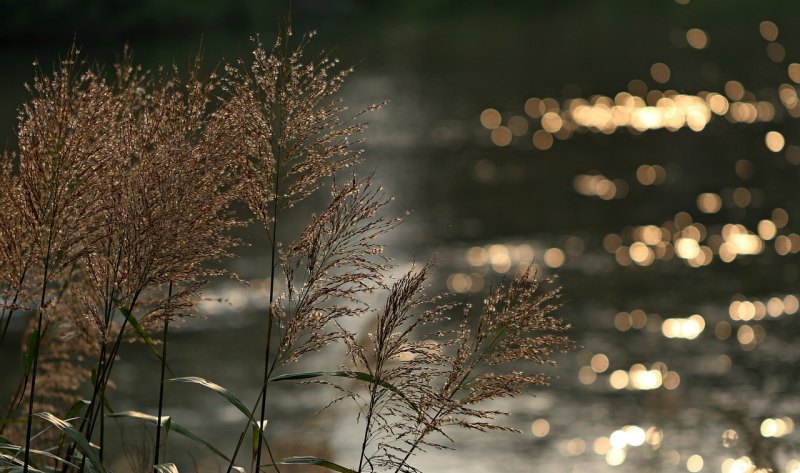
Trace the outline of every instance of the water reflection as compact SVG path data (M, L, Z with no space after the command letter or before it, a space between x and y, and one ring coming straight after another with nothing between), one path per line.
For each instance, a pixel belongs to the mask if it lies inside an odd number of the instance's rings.
M500 406L515 413L503 422L525 433L489 438L458 433L453 457L429 451L418 463L426 471L524 471L594 472L753 471L768 457L783 472L800 472L800 456L789 447L797 442L798 396L798 232L797 167L800 161L794 118L800 117L800 63L791 62L793 32L770 21L740 20L751 46L730 52L724 24L663 19L646 42L632 33L606 32L624 53L602 54L603 45L580 43L589 53L581 54L570 41L575 31L545 19L534 28L525 21L487 25L483 15L471 23L412 27L390 19L376 20L374 46L355 33L342 39L356 61L368 55L363 48L377 48L359 68L347 98L355 106L391 98L394 104L377 114L367 136L367 155L382 158L376 172L402 208L414 208L405 231L389 243L400 263L439 253L442 288L477 302L491 285L532 265L543 274L559 273L570 299L562 311L572 320L582 350L561 360L551 388ZM250 289L228 281L209 288L203 307L210 320L193 322L176 333L175 374L208 376L246 399L255 398L261 352L257 326L269 281L261 278L267 261L253 257L257 249L245 249L248 258L237 272L252 279ZM342 409L313 414L330 400L329 393L307 387L276 387L272 425L285 454L312 454L308 446L346 464L351 458L355 412ZM179 390L170 410L175 419L229 450L240 423L214 399ZM116 395L124 408L151 409L155 400L136 389L151 374L145 353L130 352L119 364L126 382ZM339 354L326 353L310 361L309 368L329 369ZM589 95L553 92L578 79ZM755 76L727 73L743 62ZM539 46L548 32L560 40ZM196 412L210 412L211 427ZM702 81L717 69L720 80ZM472 39L475 31L487 31L479 42ZM701 3L680 0L680 9ZM629 58L604 67L618 55Z

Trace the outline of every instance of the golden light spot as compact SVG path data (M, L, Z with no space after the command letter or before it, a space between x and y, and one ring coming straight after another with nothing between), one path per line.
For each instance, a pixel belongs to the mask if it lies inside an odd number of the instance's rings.
M722 445L726 448L730 448L736 445L738 441L738 433L732 429L728 429L723 432L722 437Z
M560 249L556 248L549 248L544 254L543 258L546 265L552 268L557 268L563 265L565 261L565 256L564 252Z
M534 436L539 438L544 437L548 435L550 431L550 426L549 422L545 419L536 419L531 425L531 431Z
M729 99L736 101L740 101L744 96L745 91L744 87L741 82L733 80L726 82L724 87L725 93Z
M489 246L488 251L489 261L494 271L500 273L507 273L511 266L511 261L509 249L504 245L497 244Z
M508 127L511 131L514 136L521 136L527 133L529 127L528 120L521 116L514 116L509 119L508 123Z
M627 443L632 446L636 447L640 446L644 444L646 439L646 433L641 427L633 425L629 425L631 426L626 426L621 429L625 432L627 439Z
M469 275L461 273L456 273L449 276L447 280L447 286L449 290L458 293L462 293L470 291L472 281Z
M609 378L609 382L612 388L618 390L624 389L628 384L629 380L628 373L623 370L617 370L611 373Z
M540 118L545 111L545 106L541 99L535 98L530 98L525 102L524 109L526 114L532 118Z
M800 64L796 63L791 63L787 68L787 72L789 77L792 81L796 83L800 83Z
M576 438L569 439L563 446L563 453L566 453L566 456L575 456L583 454L585 450L586 446L585 441L581 438Z
M621 449L625 448L628 444L627 435L625 431L621 430L613 431L609 437L609 442L612 448Z
M631 367L629 374L630 379L630 383L635 389L642 390L652 390L661 387L663 380L663 376L660 370L648 370L641 365L637 364Z
M770 41L775 41L778 36L779 30L776 24L771 21L766 20L759 23L759 31L761 35L765 40Z
M768 58L776 63L781 63L785 58L785 48L779 43L773 42L768 44L766 49Z
M626 451L622 449L615 448L611 448L605 455L605 460L608 465L612 466L616 466L620 465L625 462L626 456Z
M609 253L613 253L622 245L622 241L620 236L616 234L608 234L604 236L602 243L604 250Z
M728 112L729 108L729 103L727 99L723 96L719 94L715 93L711 93L705 98L712 112L718 115L723 116Z
M798 103L798 95L795 86L788 84L781 84L778 89L779 95L781 102L787 109L791 109L795 108Z
M700 472L704 466L704 462L702 456L695 454L690 456L687 460L687 464L686 466L688 471L694 473Z
M603 354L597 354L592 357L590 364L595 373L603 373L608 369L609 365L609 360L607 356Z
M737 331L737 339L741 345L749 345L755 341L755 333L752 327L748 325L741 325Z
M784 306L784 310L786 314L792 315L796 313L800 307L800 301L796 296L792 295L788 295L784 297L783 302Z
M701 193L697 198L697 206L700 211L704 213L711 214L718 212L722 206L722 201L721 197L717 194L713 193Z
M764 122L768 122L773 120L775 116L775 109L773 105L769 102L763 101L756 102L757 120Z
M769 473L769 471L765 469L756 469L756 466L749 457L743 456L735 460L731 458L724 461L722 465L722 473Z
M560 110L560 107L559 102L552 98L546 98L542 100L542 101L545 111L556 111L556 112Z
M781 151L785 145L785 139L782 134L776 131L769 131L765 136L765 144L769 150L776 153Z
M546 131L542 130L537 130L533 135L532 140L534 147L542 151L547 150L551 148L553 144L553 138L551 134Z
M535 252L532 246L528 244L522 244L515 246L512 250L512 256L521 263L526 265L532 263L534 259Z
M589 366L584 366L580 368L578 374L578 378L581 383L587 385L594 383L596 381L597 375L595 371Z
M775 250L779 255L784 256L788 254L792 251L792 246L790 238L783 235L779 235L775 240L774 247L775 245Z
M642 242L635 242L630 246L629 251L630 256L633 261L637 264L641 266L647 266L651 264L654 260L654 251Z
M647 443L657 448L662 443L663 439L663 433L660 428L655 427L651 427L647 429L645 439Z
M680 383L680 377L678 373L674 371L669 371L664 375L663 382L663 386L668 390L673 390L679 387Z
M592 448L595 453L599 455L604 455L608 452L611 447L608 437L602 436L596 439L593 443Z
M655 183L657 176L655 169L649 165L642 165L637 168L636 175L637 179L641 184L646 185L651 185Z
M550 133L555 133L559 131L562 127L564 123L560 115L554 112L547 112L542 116L541 121L542 128L546 131Z
M675 249L676 253L680 258L687 259L692 259L698 256L701 251L700 246L696 240L689 238L679 238L675 243Z
M632 324L631 323L631 319L630 315L626 312L620 312L615 315L614 322L615 328L620 331L626 331L630 329Z
M778 228L784 228L788 223L788 215L787 211L781 208L777 208L772 211L771 216L771 220L775 223Z
M480 267L488 263L488 258L487 251L482 247L472 247L467 250L466 255L466 259L469 265L476 267Z
M784 311L784 307L782 299L777 297L773 297L768 300L766 306L767 314L772 317L777 317L781 315Z
M668 82L670 77L671 72L669 67L665 64L660 62L653 64L650 68L650 73L652 78L657 82L662 84Z
M667 461L672 464L676 466L680 464L681 457L679 452L675 450L670 450L667 454Z
M490 108L481 112L480 117L480 121L483 126L488 129L494 129L498 127L501 123L501 115L496 109Z
M778 432L778 426L775 419L768 418L763 421L760 426L760 432L763 437L776 437Z
M752 196L749 190L743 187L739 187L734 190L733 195L734 204L741 208L746 208L750 204L752 200Z
M696 28L692 28L687 31L686 35L686 39L688 43L692 48L697 49L703 49L707 47L709 42L708 36L706 32L701 29Z
M732 331L732 327L728 322L724 321L719 321L715 326L715 336L720 340L725 340L731 337Z
M632 262L627 247L623 245L618 248L615 252L615 258L618 264L625 266L629 266Z
M628 84L628 92L634 96L643 97L647 94L648 88L645 82L641 80L637 79L632 79Z
M643 310L639 309L635 309L630 312L631 324L632 328L640 329L644 328L648 322L648 316Z
M773 239L776 235L777 231L777 227L773 221L769 220L761 220L758 224L757 230L760 237L765 240L769 240Z
M693 339L698 337L705 327L705 322L702 316L696 314L688 318L670 318L665 320L662 325L662 334L668 338L676 338Z
M729 356L722 354L724 355L718 355L715 359L714 363L718 370L724 373L730 371L732 365L732 361Z
M595 188L595 192L597 196L604 200L609 200L613 199L616 195L616 186L613 181L606 179L600 179L597 183Z
M504 126L499 126L491 130L490 136L493 143L498 146L503 147L507 146L511 143L512 139L512 133L510 129Z

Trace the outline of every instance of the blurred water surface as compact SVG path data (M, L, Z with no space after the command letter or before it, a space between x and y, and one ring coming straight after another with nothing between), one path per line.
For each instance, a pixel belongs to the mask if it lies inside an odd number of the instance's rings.
M451 15L436 11L400 13L358 5L335 17L297 18L297 29L315 27L320 33L311 50L332 49L345 64L358 64L343 97L355 109L388 99L392 103L369 116L364 172L372 172L395 198L391 212L413 211L399 230L387 238L387 252L403 266L438 254L437 288L479 301L489 286L533 263L545 274L558 273L568 301L560 313L574 324L573 336L582 348L560 357L551 386L497 406L513 413L501 421L522 431L521 435L455 433L457 451L420 454L417 465L426 471L644 472L752 471L749 461L784 472L800 472L795 423L800 421L798 298L800 137L797 86L800 81L800 8L794 2L661 2L575 2L471 6ZM190 321L175 333L169 359L175 376L200 375L229 388L248 403L256 397L260 377L268 256L255 228L242 234L250 244L231 268L254 283L249 289L225 280L212 283L207 296L229 302L204 304L210 318ZM345 405L316 414L334 394L322 386L270 386L269 428L279 455L317 454L354 465L360 433L354 410ZM219 397L192 386L168 386L167 414L229 452L243 422ZM156 412L158 365L145 348L131 345L123 352L115 373L114 408ZM21 84L30 78L32 58L53 59L54 47L8 45L1 51L0 128L12 148L14 109L25 98ZM149 66L174 60L183 65L200 41L184 37L131 40L137 59ZM209 63L248 53L247 35L254 29L210 31L202 40ZM168 457L189 471L214 471L206 452L172 437ZM84 51L102 63L122 48L120 44L86 44ZM336 350L307 360L303 367L337 368ZM144 433L128 423L121 426L127 446L141 444ZM297 208L285 234L295 231L315 205ZM3 366L17 366L16 345L2 347ZM4 368L0 393L10 391L17 374ZM116 472L128 469L120 452Z

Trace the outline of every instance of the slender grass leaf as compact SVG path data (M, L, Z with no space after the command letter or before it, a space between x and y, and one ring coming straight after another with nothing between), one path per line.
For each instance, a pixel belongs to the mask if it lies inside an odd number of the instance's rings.
M173 463L167 463L165 464L154 465L155 472L160 473L179 473L177 466Z
M162 426L166 429L168 424L169 429L195 442L204 446L221 458L229 462L230 460L228 456L227 456L207 441L203 439L184 427L174 422L167 416L161 416L169 420ZM143 420L143 421L155 424L157 423L157 416L147 414L136 411L125 411L109 414L108 417L125 417Z
M0 472L5 473L9 473L24 472L24 462L21 460L13 456L1 453L0 454ZM29 472L38 473L45 473L40 470L34 467L29 465Z
M212 390L221 395L233 405L248 418L252 417L251 411L237 398L225 388L215 383L206 380L206 379L198 377L183 377L179 378L168 379L169 382L176 382L197 384Z
M134 329L140 337L147 345L156 357L161 361L161 354L157 348L154 341L128 309L123 307L118 307L119 311L124 315L128 322Z
M377 384L395 393L416 411L419 411L418 407L397 387L386 381L377 379L369 373L356 371L313 371L309 372L291 373L270 378L270 381L292 381L331 376L336 377L348 378L360 380L372 384Z
M88 400L79 400L69 409L66 416L68 419L77 417L83 407L91 404Z
M253 451L254 456L257 451L259 442L262 437L261 432L264 432L267 426L269 420L264 420L263 423L260 421L254 421L252 425L252 437L253 441L252 443Z
M62 458L49 452L34 449L30 449L30 453L33 454L42 456L58 461L59 463L78 468L77 466ZM24 447L6 443L0 443L0 450L5 450L15 452L20 452L24 451Z
M29 335L27 345L27 349L24 360L24 376L27 378L31 373L36 355L37 347L39 340L39 330L35 330Z
M52 424L67 435L72 441L76 443L85 457L94 469L101 473L106 473L107 471L100 461L90 444L84 436L69 423L47 412L42 412L35 415Z
M356 471L329 461L327 460L312 456L295 456L286 458L276 461L277 464L286 465L314 465L342 473L357 473ZM275 465L265 465L265 467L270 467Z

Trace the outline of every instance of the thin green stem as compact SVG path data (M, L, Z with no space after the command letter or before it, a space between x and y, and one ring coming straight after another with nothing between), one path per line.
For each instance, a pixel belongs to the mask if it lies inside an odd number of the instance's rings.
M160 464L160 444L162 425L162 414L164 394L165 377L167 353L168 332L169 324L169 313L168 311L164 320L164 329L161 366L161 372L159 396L158 413L156 436L155 446L154 465ZM173 285L174 284L170 283L168 293L168 308L171 301Z
M46 256L44 262L44 270L40 303L38 310L37 328L35 334L34 354L31 378L31 386L29 396L28 416L27 419L25 449L23 473L29 473L30 451L30 446L32 431L32 425L33 409L35 394L35 389L40 349L42 324L49 270L51 247L52 243L53 225L51 225L50 234L48 241Z

